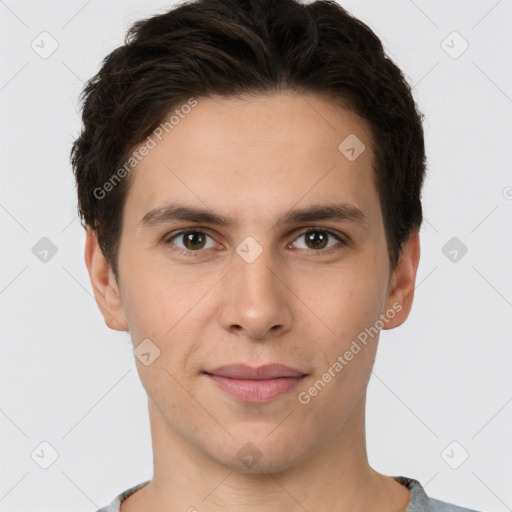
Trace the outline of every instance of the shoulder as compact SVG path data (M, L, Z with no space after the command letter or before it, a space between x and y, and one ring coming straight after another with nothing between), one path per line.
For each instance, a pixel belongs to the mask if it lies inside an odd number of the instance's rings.
M429 498L429 509L428 507L429 512L478 512L471 509L465 508L452 504L446 502L431 498Z
M406 512L478 512L474 510L465 508L449 503L429 497L426 493L420 482L414 479L401 476L392 477L411 491L411 497L409 505Z
M143 487L149 484L150 480L143 482L132 487L124 491L120 494L108 505L98 510L97 512L120 512L120 508L121 502L125 500L130 496Z

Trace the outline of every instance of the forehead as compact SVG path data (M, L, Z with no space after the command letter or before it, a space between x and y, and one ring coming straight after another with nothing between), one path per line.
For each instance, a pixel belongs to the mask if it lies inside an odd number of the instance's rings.
M327 201L352 203L372 217L376 215L379 205L373 177L373 154L370 128L365 120L330 100L314 95L288 92L242 98L226 97L198 98L196 106L182 111L173 120L173 124L162 125L151 135L152 147L136 166L126 200L126 214L129 222L138 222L149 209L179 201L230 212L233 216L250 218L257 215L260 220L273 215L278 216L298 203L304 205Z

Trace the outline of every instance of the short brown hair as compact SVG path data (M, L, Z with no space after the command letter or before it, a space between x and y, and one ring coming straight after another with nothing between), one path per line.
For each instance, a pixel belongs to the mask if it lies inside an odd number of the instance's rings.
M71 160L77 184L79 214L83 226L89 225L95 230L102 251L118 278L117 264L125 197L131 181L128 177L111 186L103 197L98 198L98 190L106 184L129 157L134 148L148 137L163 121L171 110L190 99L213 95L230 96L288 90L317 94L348 104L354 112L369 122L373 136L375 185L378 191L384 221L390 266L396 268L402 245L414 228L419 228L422 221L421 191L426 167L422 115L417 109L411 90L402 72L385 53L381 41L367 25L352 16L333 0L319 0L305 5L295 0L195 0L180 4L167 12L136 22L128 31L125 42L106 57L99 72L88 81L81 95L83 127L71 150Z

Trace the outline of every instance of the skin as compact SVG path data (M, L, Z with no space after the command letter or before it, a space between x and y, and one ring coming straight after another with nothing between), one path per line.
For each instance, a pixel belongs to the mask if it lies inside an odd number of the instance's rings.
M377 348L377 335L306 405L297 400L298 393L309 389L362 332L398 303L402 307L383 328L395 328L405 321L411 308L420 251L418 231L411 233L395 270L390 269L382 214L372 171L373 152L369 126L361 117L318 95L283 92L248 98L199 97L197 106L136 166L126 200L119 256L119 283L114 277L91 229L87 230L85 259L98 305L109 328L129 331L135 348L147 337L160 349L160 355L147 367L136 358L137 370L148 397L154 459L153 481L120 504L123 512L196 510L201 511L401 511L407 508L411 492L390 477L377 472L368 465L365 437L365 403L367 387ZM297 388L265 404L244 404L216 386L202 371L234 362L256 366L277 361L307 373ZM142 229L139 222L150 209L177 202L234 217L238 225L230 227L182 221ZM320 203L347 203L361 209L367 221L363 224L337 219L280 224L275 220L287 211ZM207 235L205 248L187 248L181 236L169 241L169 236L191 226ZM367 145L365 150L354 162L347 159L337 146L352 133ZM250 264L236 253L237 246L249 235L263 248L261 254ZM304 232L312 228L325 237L325 229L341 235L347 243L330 237L324 250L308 244ZM237 453L247 443L252 443L260 458L249 468Z

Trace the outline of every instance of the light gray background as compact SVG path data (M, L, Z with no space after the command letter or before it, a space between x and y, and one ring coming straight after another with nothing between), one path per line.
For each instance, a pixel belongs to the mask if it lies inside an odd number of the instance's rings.
M512 179L510 149L512 143L511 0L451 1L416 0L370 1L347 0L341 4L368 24L381 37L389 53L406 74L424 113L429 172L424 191L425 224L421 232L422 251L413 310L405 325L392 331L383 331L368 398L368 448L371 465L383 473L418 478L431 496L485 511L512 511L512 443L510 439L512 412L511 340L512 294ZM117 493L152 476L152 459L146 397L138 377L127 333L108 330L97 308L83 258L84 233L77 220L74 183L69 161L70 145L80 129L76 100L85 80L94 74L105 55L121 43L127 28L134 21L169 6L156 1L47 1L0 0L1 67L0 72L1 165L0 222L2 237L0 292L1 323L0 468L0 511L93 511L110 502ZM48 237L59 251L45 263L39 260L31 250L42 237ZM454 236L466 245L469 252L453 263L441 249ZM46 30L60 45L46 60L31 48L32 41L49 50L50 40L40 41ZM50 462L51 451L40 442L48 442L60 455L47 470L38 465ZM454 59L465 43L451 32L456 31L470 44L466 52ZM467 450L469 457L457 470L447 464L459 464Z

